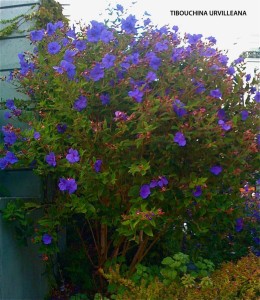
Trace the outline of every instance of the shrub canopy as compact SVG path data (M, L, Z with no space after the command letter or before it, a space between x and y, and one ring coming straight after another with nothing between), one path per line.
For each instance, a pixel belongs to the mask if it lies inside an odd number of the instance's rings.
M0 164L2 169L25 166L32 166L35 172L44 178L49 178L53 184L52 199L41 204L45 214L38 220L34 241L41 244L42 252L49 254L56 252L57 234L62 227L75 225L74 235L79 234L81 241L88 245L87 252L88 259L97 267L103 266L109 259L126 256L131 273L152 247L167 232L171 232L178 249L185 247L185 237L193 241L194 251L199 251L199 244L207 243L209 237L223 238L235 225L235 220L240 216L242 199L239 188L247 182L255 183L257 172L257 134L259 118L257 111L260 94L257 90L257 78L245 73L245 65L241 56L231 64L227 55L218 49L214 37L204 37L200 34L181 34L176 26L159 28L151 24L149 18L144 17L140 22L133 15L125 16L122 7L117 6L115 20L103 22L92 21L88 26L70 27L60 21L48 24L46 28L32 31L29 38L36 47L34 53L19 53L21 70L11 76L18 89L27 95L29 100L8 99L6 105L10 122L2 128L4 142ZM10 123L15 118L27 123L26 129L21 130Z

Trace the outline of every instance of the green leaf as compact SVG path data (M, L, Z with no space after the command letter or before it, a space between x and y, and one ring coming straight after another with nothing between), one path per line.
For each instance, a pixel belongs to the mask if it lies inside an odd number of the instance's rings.
M137 220L133 223L133 229L135 229L138 224L139 224L140 220L139 219Z
M123 225L129 225L131 223L130 220L125 220L127 221L123 221L122 224Z
M145 211L147 206L147 203L145 202L141 204L141 211Z
M174 263L175 262L171 257L167 257L163 259L161 263L165 265L170 265Z
M28 209L39 208L41 207L41 205L33 202L25 202L24 205L24 209Z
M153 232L151 228L152 227L144 227L144 229L143 229L145 234L147 234L149 236L153 237Z

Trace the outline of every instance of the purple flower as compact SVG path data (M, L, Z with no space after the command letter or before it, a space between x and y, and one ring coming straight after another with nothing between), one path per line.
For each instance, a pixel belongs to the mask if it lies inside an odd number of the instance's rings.
M184 146L186 145L186 141L185 137L181 132L177 132L174 137L174 142L178 143L179 146Z
M105 69L108 69L114 66L114 61L115 63L116 58L115 56L110 54L106 54L103 58L102 60L102 64Z
M76 66L73 64L65 60L62 60L60 64L60 67L66 71L69 79L73 79L76 73Z
M1 158L0 159L0 169L3 170L8 166L8 163L6 159L5 158L5 157Z
M115 114L114 122L115 121L125 121L129 118L128 117L125 113L120 111L116 111Z
M146 77L146 80L149 82L153 82L151 81L157 80L157 76L154 72L150 71L149 71Z
M231 129L231 125L230 125L226 123L223 123L225 124L221 124L223 125L221 126L223 130L228 131Z
M66 156L66 158L69 162L70 163L72 164L77 162L81 159L80 158L78 151L71 148Z
M62 40L62 44L64 47L68 45L70 41L69 40L68 38L63 38Z
M113 33L111 31L107 30L103 30L101 33L100 37L101 38L99 39L105 43L109 43L112 39L113 41Z
M226 114L224 109L219 109L217 113L217 115L220 120L224 120L226 118Z
M67 49L64 54L64 57L63 57L65 61L72 63L73 63L74 59L74 56L79 52L76 50L71 50Z
M188 39L188 42L191 44L195 44L201 39L202 35L203 34L192 34L194 35L189 34L187 35Z
M216 90L211 90L210 92L210 96L214 97L215 98L221 98L222 96L222 94L219 89L214 89Z
M60 177L58 186L61 192L62 191L66 191L70 194L74 193L77 189L77 184L75 180L76 179L70 178L61 178Z
M50 42L48 45L48 52L52 55L56 54L60 51L61 47L59 44L60 43L54 42Z
M250 93L253 94L256 92L256 87L252 86L250 89Z
M130 63L126 61L124 61L119 65L123 68L121 69L127 69L125 70L129 69L130 65Z
M66 33L67 37L69 37L73 39L76 39L75 25L74 24L72 29L71 27Z
M179 27L175 25L172 27L173 32L174 30L176 33L179 29Z
M249 81L251 79L251 75L249 74L247 74L246 77L246 81Z
M137 20L134 15L129 15L126 19L122 19L121 23L122 25L121 24L121 29L125 31L128 34L132 34L133 32L133 34L137 33L137 28L136 30L135 25L137 21Z
M244 61L244 58L243 57L239 57L235 60L234 61L235 64L239 64Z
M39 132L34 132L33 137L35 138L33 139L39 140L41 136Z
M121 71L118 71L117 74L117 78L118 80L122 80L125 76L126 71L125 73L122 69Z
M66 191L67 189L67 179L63 178L61 178L60 177L58 186L61 191Z
M49 35L53 35L55 32L57 28L56 24L48 23L47 26L47 34Z
M195 92L198 94L203 93L206 89L203 83L199 82L197 82L193 84L197 87Z
M101 171L102 161L103 160L98 159L100 160L96 160L94 164L94 169L97 173Z
M55 167L56 165L56 159L55 154L54 152L50 152L49 154L45 156L45 161L51 166Z
M22 112L22 110L20 109L14 109L13 111L13 115L16 116L20 116Z
M124 9L122 5L118 4L117 3L116 9L122 13L123 13Z
M146 26L150 24L151 23L151 19L149 18L148 18L144 20L144 26Z
M257 103L260 103L260 92L258 92L260 91L256 92L256 94L254 98Z
M158 186L158 181L154 179L150 182L150 188L154 188Z
M221 127L223 130L228 131L231 129L231 125L230 125L224 121L223 120L219 120L218 123Z
M161 35L166 34L168 33L168 29L167 26L164 26L162 27L156 31L159 32Z
M229 59L226 55L220 55L219 60L219 61L222 65L226 65Z
M16 107L14 103L14 100L12 99L7 99L6 102L6 106L9 110L13 110L17 108Z
M215 44L217 43L215 42L217 42L215 37L209 36L211 37L207 37L207 39L208 39L210 43Z
M217 70L218 72L221 68L219 65L215 64L213 64L210 68L210 70L212 70L214 74L217 74Z
M100 97L100 99L103 105L108 105L110 102L110 96L107 94L101 94Z
M150 187L148 184L145 184L141 186L140 191L139 193L142 199L145 199L151 194Z
M64 24L62 21L58 21L54 24L57 29L59 28L63 28Z
M16 134L14 132L10 131L5 131L4 134L4 142L8 145L12 145L16 142L17 138Z
M78 111L80 112L81 111L86 108L87 104L87 98L81 95L80 97L79 95L79 98L75 100L73 108Z
M162 188L163 187L167 185L168 185L168 181L166 177L164 176L160 176L158 182L157 181L158 186Z
M57 73L62 74L63 74L64 71L62 67L58 66L54 66L53 68Z
M240 115L241 113L241 117L242 121L244 121L248 118L249 114L247 110L242 110L244 111L241 111Z
M238 233L239 232L243 230L244 223L243 222L243 218L239 218L236 220L235 229Z
M68 125L64 124L58 123L60 124L57 124L56 128L58 132L59 133L63 133L67 130L67 126Z
M136 89L132 91L127 92L129 93L127 94L135 100L135 101L139 103L142 102L142 98L144 94L143 92L138 89Z
M194 191L192 193L194 197L200 197L202 194L202 190L201 186L196 186Z
M210 68L210 70L212 70L214 74L217 74L217 70L218 71L222 68L218 66L219 65L213 64Z
M155 55L156 54L152 52L150 53L149 53L145 56L147 57L149 61L149 65L152 69L157 70L158 70L159 66L160 68L161 62L161 58L160 58Z
M87 35L89 43L90 42L97 42L99 41L102 30L106 29L105 28L104 24L100 22L94 20L92 21L91 22L92 28L88 30Z
M46 245L47 245L51 244L52 240L52 236L46 233L44 234L43 234L42 238L42 242Z
M140 54L137 52L135 52L131 55L127 56L126 60L129 62L134 63L132 64L137 65L139 62L139 58Z
M210 168L210 172L215 175L217 176L218 175L222 172L222 167L217 165L214 166L213 166Z
M99 64L96 64L92 70L91 70L89 74L91 79L94 81L98 81L104 77L104 71L102 65L98 63Z
M155 45L155 50L159 52L166 51L168 49L168 45L166 41L162 42L157 42Z
M84 51L86 48L86 41L84 40L78 40L75 45L76 48L80 51Z
M185 107L184 103L182 103L179 99L175 99L173 105L173 109L175 113L176 113L178 117L182 117L187 114L187 112L185 108L183 107Z
M235 73L235 68L232 66L230 66L227 70L227 74L232 75Z
M30 32L30 37L31 41L41 41L43 39L44 35L44 30L34 30Z
M7 151L5 158L8 163L11 164L16 164L14 163L18 162L18 160L14 153L13 153L9 151Z

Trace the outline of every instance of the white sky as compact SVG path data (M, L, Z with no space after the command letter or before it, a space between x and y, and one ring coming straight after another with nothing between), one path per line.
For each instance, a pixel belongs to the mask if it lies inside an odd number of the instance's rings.
M219 49L228 50L227 54L231 61L235 59L244 51L260 47L260 0L217 0L217 1L203 0L136 0L133 6L133 1L127 0L95 0L90 2L89 0L57 0L61 3L66 3L71 5L65 7L64 14L70 15L71 24L81 20L87 24L92 20L103 21L106 15L106 9L110 3L114 8L117 4L121 4L124 8L128 10L128 15L131 13L136 15L137 20L141 18L145 11L151 14L150 18L155 25L162 26L169 24L170 26L177 25L181 33L188 32L186 33L197 34L201 33L204 37L213 36L217 39L217 45ZM245 10L248 16L171 16L170 10L222 10L226 11L235 10Z

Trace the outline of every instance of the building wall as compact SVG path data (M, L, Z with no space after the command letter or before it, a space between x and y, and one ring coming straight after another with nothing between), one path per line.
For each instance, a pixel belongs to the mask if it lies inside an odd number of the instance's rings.
M44 275L44 266L36 247L29 242L29 246L20 246L15 236L15 232L10 224L5 223L0 214L0 300L43 300L47 292L47 281ZM5 208L8 202L14 201L18 198L23 199L31 198L40 200L42 187L39 178L35 176L31 170L0 170L0 210ZM26 37L28 33L16 33L10 36L0 39L0 77L9 76L10 72L19 67L18 53L30 50L32 51L32 46ZM0 0L0 16L1 20L6 20L29 11L34 4L37 10L40 0ZM18 98L27 99L24 95L17 92L12 84L8 82L0 80L0 102L5 101L9 98ZM0 113L0 128L11 121L4 119L4 109ZM33 24L29 22L25 22L20 29L29 29ZM7 25L0 24L1 29Z

